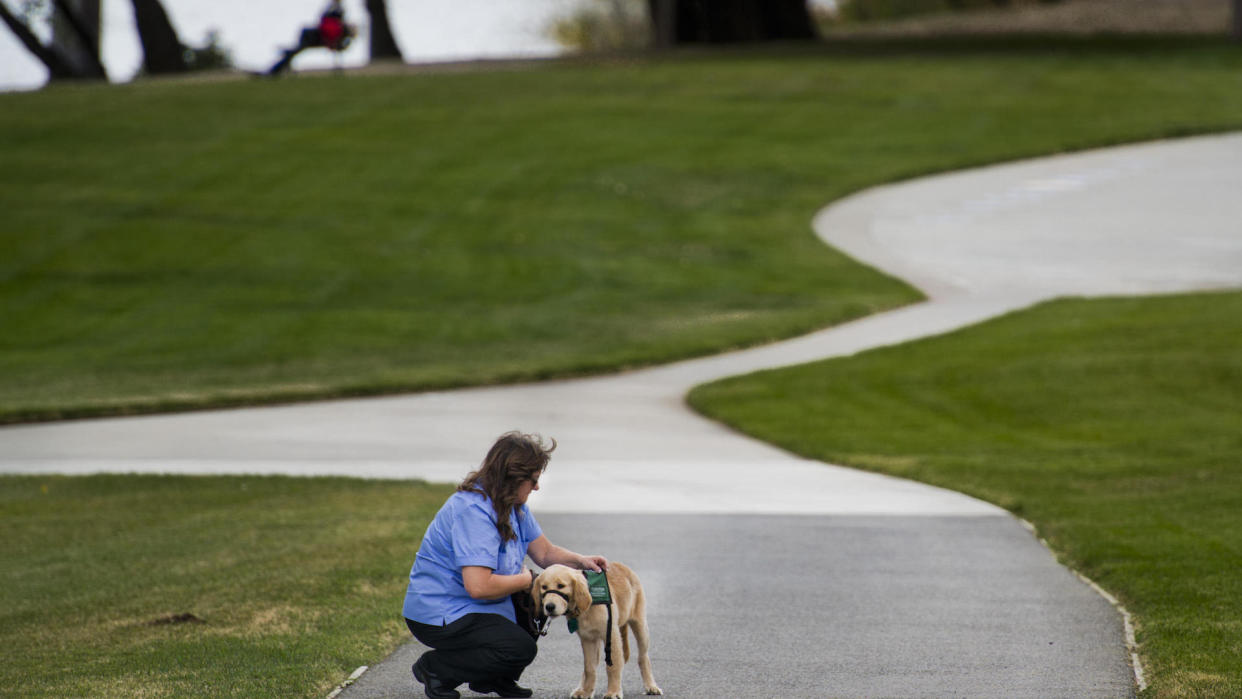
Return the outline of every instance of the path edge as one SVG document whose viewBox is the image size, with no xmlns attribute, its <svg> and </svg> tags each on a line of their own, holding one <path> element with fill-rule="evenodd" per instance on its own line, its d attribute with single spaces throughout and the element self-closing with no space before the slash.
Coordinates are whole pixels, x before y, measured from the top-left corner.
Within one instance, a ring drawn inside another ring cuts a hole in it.
<svg viewBox="0 0 1242 699">
<path fill-rule="evenodd" d="M 1135 685 L 1140 694 L 1147 689 L 1148 685 L 1139 652 L 1139 648 L 1132 616 L 1125 606 L 1114 596 L 1093 580 L 1078 570 L 1066 564 L 1044 538 L 1039 534 L 1038 529 L 1031 521 L 1015 516 L 1019 523 L 1050 553 L 1057 558 L 1060 565 L 1065 568 L 1109 603 L 1119 614 L 1123 623 L 1126 647 Z"/>
</svg>

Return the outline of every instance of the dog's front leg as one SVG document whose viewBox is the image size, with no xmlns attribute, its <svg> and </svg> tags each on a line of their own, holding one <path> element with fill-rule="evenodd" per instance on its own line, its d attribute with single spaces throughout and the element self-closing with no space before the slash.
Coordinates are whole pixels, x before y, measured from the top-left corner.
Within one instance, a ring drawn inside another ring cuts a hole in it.
<svg viewBox="0 0 1242 699">
<path fill-rule="evenodd" d="M 589 640 L 583 637 L 580 631 L 580 639 L 583 655 L 583 673 L 580 685 L 571 695 L 571 699 L 590 699 L 594 694 L 594 689 L 596 682 L 596 668 L 600 661 L 601 642 L 597 639 Z"/>
<path fill-rule="evenodd" d="M 606 667 L 607 687 L 604 699 L 623 699 L 622 680 L 622 671 L 625 660 L 623 652 L 619 626 L 615 624 L 612 629 L 612 637 L 611 641 L 613 650 L 612 664 Z"/>
</svg>

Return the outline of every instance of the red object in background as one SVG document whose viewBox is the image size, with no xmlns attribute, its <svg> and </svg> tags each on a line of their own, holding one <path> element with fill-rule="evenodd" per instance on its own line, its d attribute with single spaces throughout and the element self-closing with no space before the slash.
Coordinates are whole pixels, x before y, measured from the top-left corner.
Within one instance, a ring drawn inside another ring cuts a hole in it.
<svg viewBox="0 0 1242 699">
<path fill-rule="evenodd" d="M 321 40 L 326 47 L 335 49 L 339 46 L 344 35 L 344 21 L 339 17 L 330 15 L 326 15 L 321 18 L 319 29 Z"/>
</svg>

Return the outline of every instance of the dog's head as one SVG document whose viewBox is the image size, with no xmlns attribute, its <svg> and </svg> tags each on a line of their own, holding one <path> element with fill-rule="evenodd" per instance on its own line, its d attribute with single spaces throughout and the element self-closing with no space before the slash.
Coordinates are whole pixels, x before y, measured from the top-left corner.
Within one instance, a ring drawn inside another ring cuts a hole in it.
<svg viewBox="0 0 1242 699">
<path fill-rule="evenodd" d="M 549 567 L 537 576 L 532 592 L 536 607 L 549 617 L 564 616 L 576 617 L 586 611 L 591 606 L 591 596 L 584 577 L 581 572 L 563 565 L 557 564 Z"/>
</svg>

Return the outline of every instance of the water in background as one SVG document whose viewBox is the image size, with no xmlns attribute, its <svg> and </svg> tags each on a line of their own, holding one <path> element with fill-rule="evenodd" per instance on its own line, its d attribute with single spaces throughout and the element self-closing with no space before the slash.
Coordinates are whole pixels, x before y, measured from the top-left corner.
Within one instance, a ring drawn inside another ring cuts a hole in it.
<svg viewBox="0 0 1242 699">
<path fill-rule="evenodd" d="M 407 62 L 427 62 L 484 58 L 550 56 L 562 50 L 548 35 L 548 26 L 588 0 L 389 0 L 389 20 Z M 235 65 L 242 70 L 265 70 L 279 58 L 279 48 L 295 44 L 301 25 L 314 25 L 327 0 L 162 0 L 183 43 L 194 46 L 204 45 L 209 30 L 219 31 L 219 43 L 231 53 Z M 102 59 L 112 82 L 129 81 L 138 70 L 142 60 L 130 0 L 103 0 Z M 27 52 L 7 27 L 0 27 L 0 90 L 31 89 L 45 84 L 48 75 L 41 63 Z M 369 54 L 367 19 L 363 0 L 344 0 L 347 20 L 359 26 L 359 37 L 339 59 L 347 66 L 364 65 Z M 332 66 L 334 59 L 328 51 L 310 50 L 295 58 L 294 69 Z M 17 0 L 0 0 L 16 11 Z"/>
</svg>

